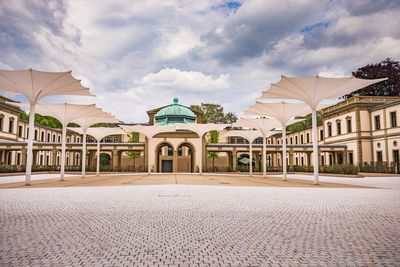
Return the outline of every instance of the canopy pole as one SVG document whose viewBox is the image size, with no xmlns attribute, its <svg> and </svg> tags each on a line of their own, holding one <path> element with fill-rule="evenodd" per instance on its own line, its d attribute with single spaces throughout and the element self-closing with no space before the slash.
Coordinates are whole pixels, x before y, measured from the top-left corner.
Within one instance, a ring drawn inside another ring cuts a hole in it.
<svg viewBox="0 0 400 267">
<path fill-rule="evenodd" d="M 97 143 L 97 156 L 96 171 L 96 176 L 99 176 L 100 162 L 100 140 L 98 140 Z"/>
<path fill-rule="evenodd" d="M 151 153 L 150 146 L 150 139 L 148 136 L 148 148 L 147 146 L 148 153 L 148 157 L 147 155 L 148 159 L 148 175 L 151 175 L 151 170 L 150 157 Z"/>
<path fill-rule="evenodd" d="M 62 134 L 62 142 L 61 159 L 61 166 L 60 177 L 60 181 L 64 181 L 65 166 L 66 150 L 66 127 L 67 126 L 63 125 Z"/>
<path fill-rule="evenodd" d="M 265 178 L 267 177 L 266 168 L 266 135 L 263 135 L 263 161 L 262 159 L 263 163 L 263 177 Z"/>
<path fill-rule="evenodd" d="M 286 181 L 287 179 L 287 170 L 286 153 L 286 124 L 282 124 L 282 157 L 283 175 L 283 181 Z"/>
<path fill-rule="evenodd" d="M 203 144 L 203 138 L 202 138 L 203 136 L 199 134 L 200 138 L 200 144 L 199 153 L 200 151 L 199 155 L 200 153 L 199 164 L 199 174 L 202 175 L 202 169 L 203 151 L 202 152 Z"/>
<path fill-rule="evenodd" d="M 316 109 L 312 109 L 312 128 L 313 148 L 313 155 L 314 175 L 314 184 L 317 185 L 319 184 L 319 173 L 318 166 L 319 168 L 318 159 L 318 147 L 317 128 L 317 124 Z"/>
<path fill-rule="evenodd" d="M 249 165 L 250 163 L 249 168 L 249 170 L 250 174 L 248 175 L 252 176 L 253 175 L 252 171 L 253 172 L 252 164 L 253 160 L 252 153 L 252 142 L 249 142 L 249 158 L 250 160 Z"/>
<path fill-rule="evenodd" d="M 86 129 L 83 133 L 82 148 L 82 178 L 85 178 L 86 162 L 86 137 L 87 133 Z"/>
<path fill-rule="evenodd" d="M 35 108 L 35 103 L 31 103 L 30 106 L 29 125 L 28 142 L 27 151 L 26 172 L 25 185 L 31 185 L 31 175 L 33 159 L 33 149 L 34 129 Z"/>
</svg>

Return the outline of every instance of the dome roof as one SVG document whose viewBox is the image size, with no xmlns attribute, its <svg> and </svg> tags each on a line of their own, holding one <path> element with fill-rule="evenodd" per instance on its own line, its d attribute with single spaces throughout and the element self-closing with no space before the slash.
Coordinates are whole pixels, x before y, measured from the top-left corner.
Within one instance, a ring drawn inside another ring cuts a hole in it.
<svg viewBox="0 0 400 267">
<path fill-rule="evenodd" d="M 196 115 L 188 108 L 179 104 L 178 103 L 178 98 L 173 98 L 174 104 L 170 105 L 159 110 L 155 116 L 156 122 L 156 124 L 161 125 L 167 125 L 177 123 L 194 123 L 196 120 Z"/>
</svg>

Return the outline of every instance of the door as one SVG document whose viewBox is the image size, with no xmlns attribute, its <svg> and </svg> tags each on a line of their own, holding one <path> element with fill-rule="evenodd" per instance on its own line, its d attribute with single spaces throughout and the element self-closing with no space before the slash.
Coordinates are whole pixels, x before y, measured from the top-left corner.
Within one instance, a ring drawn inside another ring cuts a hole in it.
<svg viewBox="0 0 400 267">
<path fill-rule="evenodd" d="M 396 173 L 400 173 L 400 165 L 399 150 L 393 150 L 393 157 L 395 165 L 395 171 Z"/>
<path fill-rule="evenodd" d="M 162 160 L 162 172 L 172 172 L 172 160 Z"/>
</svg>

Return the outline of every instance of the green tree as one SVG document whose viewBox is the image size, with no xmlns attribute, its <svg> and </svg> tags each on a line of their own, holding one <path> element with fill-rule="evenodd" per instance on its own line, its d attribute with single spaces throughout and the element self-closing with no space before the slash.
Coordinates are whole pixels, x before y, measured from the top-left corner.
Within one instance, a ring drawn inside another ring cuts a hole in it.
<svg viewBox="0 0 400 267">
<path fill-rule="evenodd" d="M 140 158 L 141 151 L 135 151 L 131 150 L 133 151 L 126 151 L 125 153 L 127 154 L 129 158 L 133 160 L 133 167 L 134 171 L 136 169 L 135 164 L 135 162 L 136 158 Z M 138 143 L 139 141 L 139 133 L 135 132 L 130 133 L 132 134 L 128 134 L 128 142 L 131 143 Z"/>
<path fill-rule="evenodd" d="M 287 126 L 287 130 L 290 131 L 299 131 L 312 127 L 312 116 L 313 115 L 309 114 L 304 117 L 306 119 L 303 121 L 297 122 L 293 124 Z M 322 125 L 322 115 L 321 117 L 322 112 L 321 111 L 317 111 L 317 124 L 318 126 Z"/>
<path fill-rule="evenodd" d="M 111 161 L 111 159 L 110 155 L 103 153 L 101 154 L 100 155 L 100 165 L 103 166 L 109 166 Z"/>
<path fill-rule="evenodd" d="M 399 61 L 395 61 L 389 58 L 387 58 L 380 63 L 374 64 L 369 64 L 360 68 L 356 71 L 352 72 L 352 76 L 363 79 L 367 79 L 388 78 L 388 80 L 377 83 L 361 89 L 355 91 L 349 94 L 342 97 L 342 98 L 346 99 L 351 97 L 355 94 L 366 96 L 400 96 L 400 66 Z"/>
<path fill-rule="evenodd" d="M 209 136 L 208 143 L 210 143 L 215 144 L 219 142 L 219 132 L 215 130 L 213 130 L 209 132 Z"/>
<path fill-rule="evenodd" d="M 233 113 L 232 112 L 224 113 L 224 108 L 220 105 L 217 104 L 201 103 L 201 105 L 191 105 L 190 108 L 203 112 L 202 121 L 204 123 L 232 123 L 237 121 L 237 116 Z"/>
<path fill-rule="evenodd" d="M 208 152 L 208 158 L 212 158 L 212 168 L 214 172 L 215 168 L 215 162 L 214 162 L 216 158 L 220 158 L 219 157 L 217 152 Z"/>
</svg>

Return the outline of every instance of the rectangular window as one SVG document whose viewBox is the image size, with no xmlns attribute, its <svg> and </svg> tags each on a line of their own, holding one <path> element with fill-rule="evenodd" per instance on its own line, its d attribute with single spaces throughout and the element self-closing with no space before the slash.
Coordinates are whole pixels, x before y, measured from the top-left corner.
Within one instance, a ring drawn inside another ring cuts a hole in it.
<svg viewBox="0 0 400 267">
<path fill-rule="evenodd" d="M 374 117 L 375 119 L 375 130 L 380 130 L 381 129 L 380 122 L 380 116 L 379 115 Z"/>
<path fill-rule="evenodd" d="M 44 132 L 41 132 L 41 140 L 42 142 L 45 141 L 44 138 Z"/>
<path fill-rule="evenodd" d="M 51 136 L 49 132 L 47 135 L 47 142 L 51 142 Z"/>
<path fill-rule="evenodd" d="M 286 144 L 288 144 L 288 139 L 286 137 Z"/>
<path fill-rule="evenodd" d="M 58 136 L 58 143 L 62 142 L 61 141 L 61 136 Z"/>
<path fill-rule="evenodd" d="M 294 138 L 290 137 L 290 144 L 293 144 L 293 139 Z"/>
<path fill-rule="evenodd" d="M 0 117 L 0 131 L 4 130 L 3 129 L 3 117 Z"/>
<path fill-rule="evenodd" d="M 21 126 L 19 126 L 18 131 L 18 136 L 21 137 L 22 137 L 22 135 L 23 127 Z"/>
<path fill-rule="evenodd" d="M 382 151 L 378 151 L 377 154 L 377 160 L 378 162 L 382 162 L 383 161 L 382 156 Z"/>
<path fill-rule="evenodd" d="M 391 127 L 397 127 L 397 123 L 396 112 L 392 112 L 390 113 L 391 123 Z"/>
<path fill-rule="evenodd" d="M 237 144 L 243 144 L 244 142 L 245 141 L 241 138 L 237 138 Z"/>
<path fill-rule="evenodd" d="M 39 131 L 35 130 L 34 140 L 37 140 L 38 138 L 38 132 Z"/>
<path fill-rule="evenodd" d="M 353 162 L 353 152 L 349 152 L 349 163 L 352 164 L 353 164 L 354 160 Z"/>
<path fill-rule="evenodd" d="M 26 135 L 28 139 L 29 137 L 29 127 L 27 127 L 27 134 Z"/>
<path fill-rule="evenodd" d="M 332 125 L 328 125 L 328 136 L 331 137 L 332 135 Z"/>
<path fill-rule="evenodd" d="M 352 132 L 352 126 L 351 119 L 347 119 L 347 132 L 350 133 Z"/>
<path fill-rule="evenodd" d="M 9 123 L 9 133 L 13 133 L 13 125 L 14 121 L 12 120 L 10 120 Z"/>
<path fill-rule="evenodd" d="M 295 144 L 298 144 L 298 137 L 296 135 L 295 140 Z"/>
<path fill-rule="evenodd" d="M 115 143 L 119 143 L 119 137 L 115 137 L 114 140 Z"/>
<path fill-rule="evenodd" d="M 322 128 L 320 131 L 320 139 L 321 141 L 324 140 L 324 134 Z"/>
<path fill-rule="evenodd" d="M 306 139 L 307 143 L 310 143 L 310 136 L 308 132 L 306 135 Z M 321 131 L 322 131 L 322 130 L 321 129 Z"/>
<path fill-rule="evenodd" d="M 303 137 L 305 136 L 301 135 L 300 138 L 301 144 L 305 143 L 304 142 L 304 138 Z"/>
<path fill-rule="evenodd" d="M 235 138 L 230 138 L 230 144 L 235 144 Z"/>
<path fill-rule="evenodd" d="M 341 123 L 339 122 L 337 122 L 337 135 L 341 135 Z"/>
<path fill-rule="evenodd" d="M 255 138 L 254 144 L 262 144 L 263 140 L 262 138 L 257 138 L 256 140 Z"/>
<path fill-rule="evenodd" d="M 56 135 L 54 133 L 53 136 L 52 142 L 54 143 L 56 140 Z"/>
</svg>

